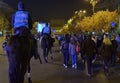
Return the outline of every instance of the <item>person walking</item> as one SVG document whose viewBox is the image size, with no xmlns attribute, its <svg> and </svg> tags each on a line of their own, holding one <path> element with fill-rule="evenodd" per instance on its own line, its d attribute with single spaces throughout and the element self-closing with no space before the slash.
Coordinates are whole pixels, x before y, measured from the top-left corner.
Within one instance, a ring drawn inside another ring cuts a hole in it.
<svg viewBox="0 0 120 83">
<path fill-rule="evenodd" d="M 71 55 L 72 61 L 72 68 L 78 69 L 77 68 L 77 56 L 76 47 L 76 43 L 74 37 L 71 37 L 69 45 L 69 55 Z"/>
<path fill-rule="evenodd" d="M 81 49 L 85 57 L 85 67 L 87 76 L 91 77 L 92 73 L 92 61 L 94 57 L 94 55 L 96 51 L 96 47 L 95 43 L 92 39 L 92 37 L 91 39 L 92 34 L 88 34 L 90 35 L 87 35 L 85 40 L 83 41 Z"/>
<path fill-rule="evenodd" d="M 101 56 L 102 54 L 103 66 L 106 76 L 107 74 L 108 76 L 109 72 L 110 58 L 110 57 L 113 51 L 112 46 L 112 44 L 108 36 L 108 34 L 104 34 L 104 38 L 102 44 L 100 48 Z"/>
<path fill-rule="evenodd" d="M 61 44 L 61 47 L 60 47 L 62 51 L 63 57 L 63 66 L 66 68 L 68 68 L 69 55 L 69 43 L 70 41 L 69 34 L 65 34 L 65 38 L 64 36 L 63 40 Z"/>
<path fill-rule="evenodd" d="M 114 66 L 116 64 L 117 60 L 117 52 L 118 44 L 116 40 L 115 39 L 115 35 L 112 35 L 111 38 L 112 48 L 113 50 L 111 56 L 111 64 Z"/>
</svg>

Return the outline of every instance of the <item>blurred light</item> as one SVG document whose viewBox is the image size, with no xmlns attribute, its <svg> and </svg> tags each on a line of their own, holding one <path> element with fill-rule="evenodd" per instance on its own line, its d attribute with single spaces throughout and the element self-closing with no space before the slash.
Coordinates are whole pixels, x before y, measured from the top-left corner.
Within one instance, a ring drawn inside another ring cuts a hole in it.
<svg viewBox="0 0 120 83">
<path fill-rule="evenodd" d="M 79 11 L 75 11 L 75 14 L 79 13 L 77 12 Z"/>
<path fill-rule="evenodd" d="M 85 9 L 84 11 L 83 9 L 83 13 L 86 13 Z"/>
<path fill-rule="evenodd" d="M 111 22 L 110 26 L 111 24 L 111 27 L 115 27 L 115 22 Z"/>
<path fill-rule="evenodd" d="M 46 23 L 38 23 L 36 30 L 37 28 L 37 32 L 42 32 L 43 26 L 44 28 Z"/>
</svg>

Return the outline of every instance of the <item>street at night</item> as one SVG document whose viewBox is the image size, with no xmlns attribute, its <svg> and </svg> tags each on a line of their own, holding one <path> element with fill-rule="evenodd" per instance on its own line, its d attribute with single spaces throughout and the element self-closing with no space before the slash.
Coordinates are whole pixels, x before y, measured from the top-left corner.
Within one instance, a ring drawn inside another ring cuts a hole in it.
<svg viewBox="0 0 120 83">
<path fill-rule="evenodd" d="M 120 0 L 0 0 L 0 83 L 120 83 Z"/>
</svg>

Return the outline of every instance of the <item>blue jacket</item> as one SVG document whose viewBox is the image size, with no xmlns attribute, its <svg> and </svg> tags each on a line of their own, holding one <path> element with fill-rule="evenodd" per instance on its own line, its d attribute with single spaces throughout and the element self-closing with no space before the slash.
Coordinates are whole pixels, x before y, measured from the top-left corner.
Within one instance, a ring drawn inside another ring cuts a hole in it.
<svg viewBox="0 0 120 83">
<path fill-rule="evenodd" d="M 28 12 L 26 11 L 18 11 L 13 15 L 12 20 L 12 25 L 14 29 L 16 29 L 21 27 L 25 27 L 31 29 L 32 29 L 32 21 L 30 16 Z"/>
<path fill-rule="evenodd" d="M 42 34 L 51 34 L 51 30 L 50 27 L 46 26 L 45 26 L 42 31 Z"/>
</svg>

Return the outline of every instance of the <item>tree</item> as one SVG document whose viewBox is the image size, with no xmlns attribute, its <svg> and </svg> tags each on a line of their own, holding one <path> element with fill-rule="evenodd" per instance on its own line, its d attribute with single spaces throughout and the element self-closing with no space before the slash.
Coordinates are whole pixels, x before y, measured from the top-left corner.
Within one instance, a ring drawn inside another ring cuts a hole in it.
<svg viewBox="0 0 120 83">
<path fill-rule="evenodd" d="M 37 33 L 36 28 L 38 24 L 37 20 L 36 22 L 33 23 L 32 33 L 36 33 L 36 31 Z"/>
<path fill-rule="evenodd" d="M 11 22 L 11 16 L 14 11 L 14 9 L 5 3 L 1 1 L 0 2 L 0 30 L 3 30 L 1 31 L 6 30 L 11 31 L 12 29 L 11 24 L 10 26 Z"/>
<path fill-rule="evenodd" d="M 6 30 L 10 30 L 10 23 L 8 19 L 6 18 L 5 14 L 4 14 L 0 12 L 0 30 L 3 30 L 1 31 Z"/>
<path fill-rule="evenodd" d="M 116 22 L 114 23 L 118 24 L 118 13 L 117 15 L 116 11 L 111 12 L 109 11 L 100 11 L 96 13 L 90 17 L 87 17 L 83 19 L 83 20 L 78 22 L 76 28 L 79 28 L 77 29 L 84 31 L 82 32 L 89 31 L 100 31 L 98 30 L 103 29 L 105 31 L 109 31 L 111 27 L 110 24 L 112 22 Z M 117 27 L 114 28 L 117 29 Z"/>
</svg>

